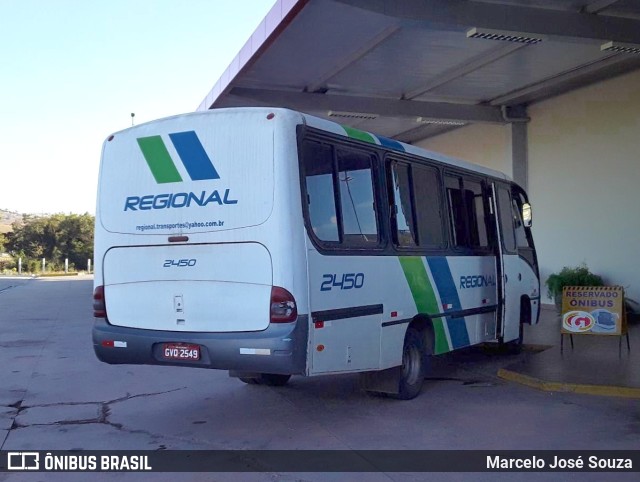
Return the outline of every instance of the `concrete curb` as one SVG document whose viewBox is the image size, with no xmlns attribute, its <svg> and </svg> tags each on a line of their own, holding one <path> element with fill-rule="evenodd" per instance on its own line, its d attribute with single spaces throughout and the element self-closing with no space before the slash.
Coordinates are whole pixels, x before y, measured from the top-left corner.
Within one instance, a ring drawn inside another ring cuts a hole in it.
<svg viewBox="0 0 640 482">
<path fill-rule="evenodd" d="M 527 375 L 510 370 L 502 368 L 497 373 L 499 378 L 518 383 L 543 391 L 558 392 L 567 392 L 583 394 L 632 398 L 640 399 L 640 388 L 600 385 L 593 385 L 557 382 L 546 381 Z"/>
</svg>

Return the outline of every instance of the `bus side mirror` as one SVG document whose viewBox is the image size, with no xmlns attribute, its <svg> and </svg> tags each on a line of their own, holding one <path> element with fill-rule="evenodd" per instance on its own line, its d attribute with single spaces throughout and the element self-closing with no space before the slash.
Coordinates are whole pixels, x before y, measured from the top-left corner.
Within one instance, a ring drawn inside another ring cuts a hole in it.
<svg viewBox="0 0 640 482">
<path fill-rule="evenodd" d="M 523 223 L 525 227 L 530 228 L 532 224 L 532 213 L 531 206 L 529 203 L 525 203 L 522 207 L 522 215 Z"/>
</svg>

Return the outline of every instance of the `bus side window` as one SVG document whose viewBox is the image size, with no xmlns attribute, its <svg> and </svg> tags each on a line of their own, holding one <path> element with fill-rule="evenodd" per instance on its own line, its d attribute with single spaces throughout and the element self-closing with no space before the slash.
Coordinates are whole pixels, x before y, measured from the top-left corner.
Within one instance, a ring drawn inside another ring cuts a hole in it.
<svg viewBox="0 0 640 482">
<path fill-rule="evenodd" d="M 448 205 L 448 212 L 449 224 L 452 237 L 453 246 L 466 246 L 466 228 L 464 202 L 462 194 L 460 178 L 451 176 L 445 176 L 445 181 L 446 197 Z"/>
<path fill-rule="evenodd" d="M 517 246 L 518 254 L 525 259 L 534 270 L 537 275 L 539 271 L 531 230 L 530 228 L 525 227 L 522 218 L 522 206 L 528 202 L 521 189 L 516 186 L 512 186 L 512 216 L 515 228 L 515 235 Z"/>
<path fill-rule="evenodd" d="M 480 182 L 472 181 L 465 179 L 464 182 L 466 202 L 467 218 L 469 222 L 470 247 L 488 247 L 489 243 L 488 241 L 484 199 L 482 185 Z"/>
<path fill-rule="evenodd" d="M 514 219 L 512 213 L 512 204 L 509 190 L 500 186 L 497 191 L 498 197 L 498 205 L 500 224 L 504 249 L 506 253 L 513 254 L 517 252 L 514 228 Z"/>
<path fill-rule="evenodd" d="M 512 207 L 513 217 L 515 229 L 516 243 L 518 247 L 529 247 L 529 245 L 526 234 L 523 222 L 521 216 L 519 207 L 517 202 L 514 198 L 512 201 Z"/>
<path fill-rule="evenodd" d="M 322 241 L 336 242 L 340 240 L 337 219 L 334 186 L 333 154 L 331 146 L 309 141 L 304 141 L 302 154 L 304 165 L 305 179 L 310 222 L 311 226 L 316 237 Z"/>
<path fill-rule="evenodd" d="M 393 192 L 392 207 L 395 217 L 395 226 L 394 241 L 398 246 L 407 247 L 412 247 L 416 246 L 416 239 L 414 209 L 412 204 L 411 181 L 409 165 L 402 163 L 394 162 L 390 163 L 391 180 L 391 184 Z"/>
<path fill-rule="evenodd" d="M 438 171 L 433 168 L 424 166 L 412 165 L 413 190 L 415 199 L 416 211 L 416 216 L 418 231 L 418 242 L 421 247 L 442 247 L 444 244 L 444 236 L 441 217 L 441 191 Z"/>
<path fill-rule="evenodd" d="M 345 246 L 367 244 L 377 244 L 379 240 L 373 185 L 372 162 L 371 154 L 354 150 L 338 149 L 337 154 L 340 203 Z"/>
</svg>

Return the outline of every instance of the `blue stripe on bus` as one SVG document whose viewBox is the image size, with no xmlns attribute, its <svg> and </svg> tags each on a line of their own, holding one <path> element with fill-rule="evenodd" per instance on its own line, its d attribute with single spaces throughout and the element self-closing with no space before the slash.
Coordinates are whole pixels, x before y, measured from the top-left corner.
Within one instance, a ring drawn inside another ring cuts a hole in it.
<svg viewBox="0 0 640 482">
<path fill-rule="evenodd" d="M 188 132 L 172 133 L 169 136 L 176 149 L 188 173 L 192 180 L 198 180 L 219 179 L 220 177 L 194 131 L 186 131 Z"/>
<path fill-rule="evenodd" d="M 441 303 L 451 305 L 451 310 L 443 310 L 444 314 L 448 311 L 458 311 L 462 310 L 461 304 L 454 280 L 451 273 L 447 259 L 444 257 L 427 257 L 427 261 L 435 282 L 441 299 Z M 453 318 L 447 317 L 447 324 L 453 348 L 458 348 L 470 345 L 469 336 L 464 318 Z"/>
<path fill-rule="evenodd" d="M 377 136 L 378 139 L 381 145 L 385 147 L 403 152 L 405 152 L 405 150 L 401 143 L 392 139 L 390 139 L 385 137 Z"/>
</svg>

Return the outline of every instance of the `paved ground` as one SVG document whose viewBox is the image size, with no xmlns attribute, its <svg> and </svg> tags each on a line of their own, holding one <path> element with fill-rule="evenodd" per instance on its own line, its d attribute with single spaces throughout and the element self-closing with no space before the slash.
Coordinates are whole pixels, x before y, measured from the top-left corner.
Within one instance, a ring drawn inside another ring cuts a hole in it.
<svg viewBox="0 0 640 482">
<path fill-rule="evenodd" d="M 218 371 L 150 366 L 109 366 L 96 361 L 91 344 L 91 278 L 18 280 L 17 286 L 0 291 L 0 442 L 2 450 L 127 449 L 483 449 L 638 449 L 640 445 L 640 404 L 637 400 L 540 391 L 499 379 L 496 370 L 537 354 L 530 352 L 508 356 L 479 348 L 439 359 L 425 389 L 417 399 L 405 402 L 369 396 L 358 389 L 358 376 L 348 375 L 313 378 L 293 378 L 289 386 L 278 388 L 246 385 Z M 343 480 L 390 481 L 440 480 L 541 480 L 543 474 L 264 474 L 226 474 L 134 475 L 139 480 L 275 480 L 334 481 Z M 4 474 L 0 480 L 85 480 L 87 474 Z M 544 480 L 610 480 L 611 474 L 544 474 Z M 124 477 L 120 474 L 92 474 L 91 479 L 109 480 Z M 616 480 L 637 480 L 637 474 L 616 474 Z"/>
<path fill-rule="evenodd" d="M 554 309 L 543 310 L 539 326 L 532 327 L 527 332 L 529 342 L 551 345 L 550 349 L 545 350 L 534 357 L 528 357 L 500 370 L 499 374 L 504 378 L 522 383 L 545 390 L 558 391 L 571 391 L 583 393 L 632 397 L 640 401 L 640 324 L 637 320 L 629 321 L 627 337 L 594 335 L 574 335 L 574 348 L 571 347 L 569 335 L 564 335 L 564 350 L 561 346 L 560 339 L 561 318 Z"/>
<path fill-rule="evenodd" d="M 23 276 L 0 276 L 0 293 L 11 288 L 15 287 L 20 286 L 32 280 L 34 278 Z"/>
</svg>

